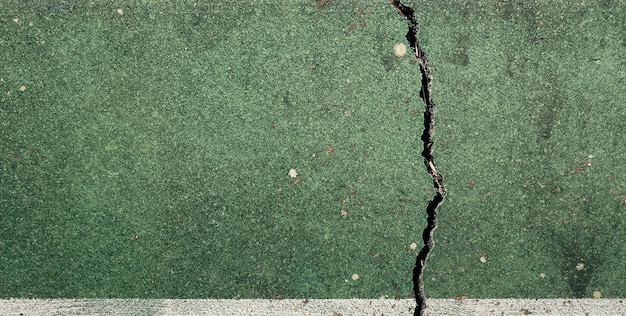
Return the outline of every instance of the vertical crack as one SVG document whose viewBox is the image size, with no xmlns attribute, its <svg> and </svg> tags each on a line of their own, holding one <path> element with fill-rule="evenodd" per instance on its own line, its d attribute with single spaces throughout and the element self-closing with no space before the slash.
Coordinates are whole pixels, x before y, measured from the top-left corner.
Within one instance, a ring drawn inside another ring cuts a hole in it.
<svg viewBox="0 0 626 316">
<path fill-rule="evenodd" d="M 406 37 L 413 52 L 417 59 L 420 68 L 421 78 L 420 96 L 424 102 L 425 106 L 424 117 L 424 129 L 421 139 L 423 143 L 423 150 L 421 154 L 428 172 L 432 177 L 435 190 L 435 196 L 430 200 L 426 209 L 427 217 L 427 225 L 423 231 L 422 236 L 424 245 L 416 256 L 416 261 L 413 271 L 413 285 L 416 302 L 416 307 L 414 315 L 424 315 L 426 307 L 426 301 L 423 278 L 423 269 L 430 253 L 434 247 L 433 233 L 437 227 L 437 209 L 443 202 L 446 192 L 441 174 L 437 170 L 434 163 L 433 150 L 433 144 L 435 104 L 431 97 L 432 85 L 432 72 L 425 53 L 419 43 L 417 36 L 420 29 L 413 9 L 404 5 L 398 0 L 390 0 L 391 4 L 397 9 L 400 16 L 408 20 L 408 31 Z"/>
</svg>

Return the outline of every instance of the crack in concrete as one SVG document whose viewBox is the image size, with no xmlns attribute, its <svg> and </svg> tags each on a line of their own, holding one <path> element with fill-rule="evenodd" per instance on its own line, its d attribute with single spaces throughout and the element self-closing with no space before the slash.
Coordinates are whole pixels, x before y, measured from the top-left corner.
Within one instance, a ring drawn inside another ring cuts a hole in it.
<svg viewBox="0 0 626 316">
<path fill-rule="evenodd" d="M 390 0 L 391 4 L 397 9 L 400 16 L 408 20 L 408 30 L 406 37 L 420 67 L 421 79 L 420 96 L 424 102 L 425 106 L 424 117 L 424 129 L 421 139 L 423 143 L 423 150 L 421 154 L 424 159 L 424 163 L 428 172 L 432 177 L 435 190 L 435 196 L 430 200 L 426 210 L 427 216 L 427 225 L 423 231 L 422 236 L 424 244 L 416 257 L 416 263 L 413 269 L 413 286 L 415 295 L 416 305 L 414 315 L 424 315 L 426 307 L 426 300 L 423 279 L 423 269 L 430 253 L 434 247 L 433 233 L 437 227 L 437 209 L 443 202 L 446 192 L 443 182 L 443 178 L 436 168 L 434 163 L 433 150 L 434 143 L 432 137 L 434 133 L 434 124 L 435 104 L 431 97 L 432 85 L 432 72 L 425 53 L 419 43 L 417 36 L 420 30 L 415 14 L 413 9 L 404 5 L 398 0 Z"/>
</svg>

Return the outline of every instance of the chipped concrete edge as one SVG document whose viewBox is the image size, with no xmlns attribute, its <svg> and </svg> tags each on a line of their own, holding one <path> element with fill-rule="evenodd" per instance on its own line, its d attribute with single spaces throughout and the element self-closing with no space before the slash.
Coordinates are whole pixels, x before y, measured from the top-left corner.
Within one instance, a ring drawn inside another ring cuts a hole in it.
<svg viewBox="0 0 626 316">
<path fill-rule="evenodd" d="M 344 315 L 412 315 L 416 302 L 412 299 L 287 299 L 279 300 L 257 299 L 241 299 L 237 300 L 221 299 L 2 299 L 0 303 L 0 315 L 173 315 Z M 428 299 L 426 315 L 626 315 L 626 299 L 466 299 L 462 300 L 448 299 Z"/>
</svg>

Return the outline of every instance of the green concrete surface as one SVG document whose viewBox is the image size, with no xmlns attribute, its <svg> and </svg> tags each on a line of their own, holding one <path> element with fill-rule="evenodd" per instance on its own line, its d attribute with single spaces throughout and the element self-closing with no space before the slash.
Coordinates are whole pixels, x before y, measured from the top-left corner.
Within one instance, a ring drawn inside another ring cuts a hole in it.
<svg viewBox="0 0 626 316">
<path fill-rule="evenodd" d="M 404 43 L 407 24 L 387 1 L 334 0 L 321 9 L 312 1 L 151 1 L 0 1 L 0 298 L 367 298 L 412 296 L 411 271 L 425 221 L 425 205 L 433 193 L 431 181 L 419 155 L 423 105 L 418 95 L 419 69 L 410 56 L 395 57 L 393 44 Z M 626 6 L 623 1 L 536 1 L 413 1 L 422 29 L 420 40 L 434 69 L 433 97 L 437 105 L 434 158 L 449 190 L 435 235 L 436 245 L 424 273 L 428 297 L 519 298 L 617 298 L 626 296 L 626 151 L 626 24 Z"/>
</svg>

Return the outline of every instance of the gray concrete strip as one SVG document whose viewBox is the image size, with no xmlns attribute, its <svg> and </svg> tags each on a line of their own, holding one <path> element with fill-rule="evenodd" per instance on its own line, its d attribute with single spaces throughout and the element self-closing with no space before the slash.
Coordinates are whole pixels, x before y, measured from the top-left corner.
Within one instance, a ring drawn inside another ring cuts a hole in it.
<svg viewBox="0 0 626 316">
<path fill-rule="evenodd" d="M 195 299 L 61 299 L 0 299 L 0 315 L 22 315 L 26 316 L 45 315 L 231 315 L 235 316 L 246 315 L 332 315 L 411 315 L 415 306 L 414 300 L 408 299 L 397 300 L 389 299 L 296 299 L 273 300 L 253 299 L 229 300 Z M 448 299 L 429 299 L 427 315 L 612 315 L 626 315 L 626 300 L 622 299 L 468 299 L 461 300 Z"/>
</svg>

